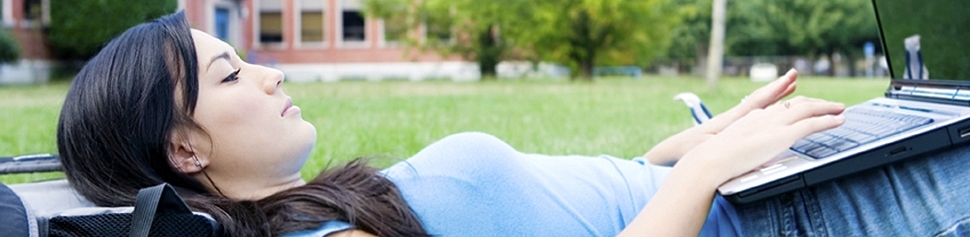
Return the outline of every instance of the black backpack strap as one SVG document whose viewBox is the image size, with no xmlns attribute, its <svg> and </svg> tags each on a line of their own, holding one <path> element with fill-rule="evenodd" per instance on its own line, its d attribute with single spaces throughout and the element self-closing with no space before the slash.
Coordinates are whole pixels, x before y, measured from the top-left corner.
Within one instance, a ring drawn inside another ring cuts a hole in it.
<svg viewBox="0 0 970 237">
<path fill-rule="evenodd" d="M 132 215 L 131 228 L 129 234 L 130 237 L 147 237 L 157 213 L 184 213 L 191 214 L 191 211 L 177 194 L 172 187 L 165 183 L 163 183 L 155 186 L 141 189 L 137 195 L 136 202 Z"/>
<path fill-rule="evenodd" d="M 48 237 L 49 235 L 49 221 L 50 223 L 49 217 L 39 216 L 38 215 L 35 219 L 37 220 L 38 230 L 38 237 Z"/>
</svg>

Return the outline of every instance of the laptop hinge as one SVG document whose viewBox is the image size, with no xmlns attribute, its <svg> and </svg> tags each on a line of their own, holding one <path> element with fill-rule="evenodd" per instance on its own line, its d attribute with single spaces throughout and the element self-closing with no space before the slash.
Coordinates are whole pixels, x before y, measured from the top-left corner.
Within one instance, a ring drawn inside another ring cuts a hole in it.
<svg viewBox="0 0 970 237">
<path fill-rule="evenodd" d="M 893 80 L 890 86 L 885 93 L 886 97 L 891 98 L 926 102 L 947 104 L 965 106 L 970 106 L 970 88 L 959 82 L 953 81 L 917 80 Z"/>
</svg>

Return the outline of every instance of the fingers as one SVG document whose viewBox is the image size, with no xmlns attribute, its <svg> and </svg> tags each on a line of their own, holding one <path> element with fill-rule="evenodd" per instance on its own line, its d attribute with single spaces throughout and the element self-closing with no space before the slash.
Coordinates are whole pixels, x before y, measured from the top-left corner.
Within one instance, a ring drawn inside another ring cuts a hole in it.
<svg viewBox="0 0 970 237">
<path fill-rule="evenodd" d="M 786 72 L 786 74 L 781 77 L 790 77 L 791 80 L 794 80 L 798 75 L 798 73 L 796 69 L 792 68 L 790 70 Z"/>
<path fill-rule="evenodd" d="M 793 69 L 787 72 L 787 73 L 776 80 L 756 90 L 746 97 L 745 101 L 751 109 L 760 108 L 764 108 L 791 94 L 795 91 L 796 87 L 795 81 L 797 77 L 797 72 Z"/>
<path fill-rule="evenodd" d="M 779 120 L 783 125 L 788 125 L 788 134 L 795 136 L 794 138 L 799 138 L 804 137 L 813 133 L 837 127 L 844 123 L 845 119 L 841 114 L 845 109 L 844 104 L 826 101 L 819 99 L 804 97 L 798 97 L 771 107 L 767 110 L 772 112 L 775 116 L 779 116 Z"/>
<path fill-rule="evenodd" d="M 784 84 L 784 88 L 774 99 L 776 101 L 789 95 L 795 91 L 796 87 L 797 71 L 794 69 L 790 69 L 787 73 L 775 81 L 780 81 L 783 86 Z"/>
<path fill-rule="evenodd" d="M 753 110 L 758 109 L 763 109 L 778 102 L 782 98 L 786 97 L 795 91 L 797 85 L 794 83 L 797 73 L 793 70 L 788 70 L 790 71 L 778 79 L 756 90 L 744 99 L 741 103 L 725 113 L 726 120 L 733 121 Z"/>
<path fill-rule="evenodd" d="M 786 96 L 790 95 L 792 93 L 796 90 L 796 85 L 798 85 L 794 82 L 793 82 L 789 84 L 785 91 L 783 91 L 782 96 L 778 97 L 776 100 L 783 98 Z"/>
<path fill-rule="evenodd" d="M 804 119 L 827 115 L 836 115 L 842 113 L 845 108 L 844 104 L 826 101 L 819 99 L 803 97 L 797 97 L 797 98 L 784 102 L 772 107 L 772 110 L 774 110 L 784 118 L 787 124 L 792 124 Z"/>
<path fill-rule="evenodd" d="M 804 104 L 809 103 L 807 104 L 822 103 L 826 102 L 829 103 L 833 103 L 822 99 L 808 97 L 800 96 L 796 96 L 796 97 L 784 102 L 780 102 L 781 104 L 788 103 L 789 105 L 790 106 L 794 104 Z"/>
<path fill-rule="evenodd" d="M 788 91 L 780 89 L 787 89 L 791 87 L 794 83 L 797 78 L 797 70 L 791 69 L 783 75 L 769 84 L 764 88 L 776 88 L 772 91 L 783 92 Z"/>
<path fill-rule="evenodd" d="M 801 120 L 791 125 L 791 135 L 795 136 L 796 139 L 808 136 L 808 135 L 837 127 L 841 125 L 845 122 L 845 117 L 841 115 L 826 115 L 822 116 L 813 117 Z"/>
<path fill-rule="evenodd" d="M 794 91 L 795 80 L 797 79 L 797 74 L 798 76 L 797 70 L 793 69 L 791 69 L 784 75 L 783 75 L 776 80 L 774 81 L 784 85 L 785 85 L 786 89 L 785 91 L 789 94 Z"/>
</svg>

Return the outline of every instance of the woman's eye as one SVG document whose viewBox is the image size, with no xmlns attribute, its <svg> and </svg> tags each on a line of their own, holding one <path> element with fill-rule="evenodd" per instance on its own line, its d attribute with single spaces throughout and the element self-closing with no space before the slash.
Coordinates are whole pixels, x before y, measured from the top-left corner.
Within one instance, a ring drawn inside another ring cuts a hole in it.
<svg viewBox="0 0 970 237">
<path fill-rule="evenodd" d="M 241 70 L 241 68 L 236 70 L 221 81 L 223 82 L 223 83 L 236 81 L 236 80 L 240 79 L 237 77 Z"/>
</svg>

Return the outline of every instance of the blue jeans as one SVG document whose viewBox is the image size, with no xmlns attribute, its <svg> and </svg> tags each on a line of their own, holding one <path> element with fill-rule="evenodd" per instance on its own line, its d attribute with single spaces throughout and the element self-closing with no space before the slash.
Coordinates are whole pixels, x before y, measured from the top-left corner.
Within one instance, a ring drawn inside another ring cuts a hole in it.
<svg viewBox="0 0 970 237">
<path fill-rule="evenodd" d="M 733 206 L 745 236 L 970 236 L 970 146 L 961 146 L 892 165 L 859 173 L 843 179 L 829 182 L 805 189 L 749 204 Z"/>
</svg>

